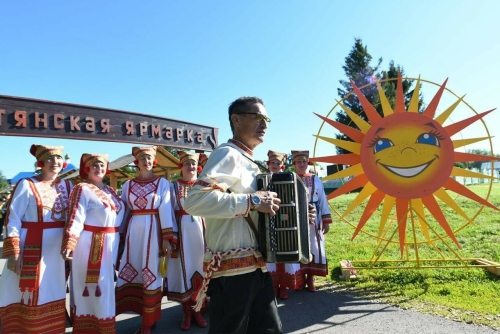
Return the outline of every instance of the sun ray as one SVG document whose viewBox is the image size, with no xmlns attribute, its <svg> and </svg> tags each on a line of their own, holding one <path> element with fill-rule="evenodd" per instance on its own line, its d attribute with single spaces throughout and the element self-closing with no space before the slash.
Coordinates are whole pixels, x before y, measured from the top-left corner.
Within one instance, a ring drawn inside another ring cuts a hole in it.
<svg viewBox="0 0 500 334">
<path fill-rule="evenodd" d="M 405 246 L 406 238 L 407 214 L 409 209 L 408 205 L 410 200 L 406 199 L 397 198 L 396 201 L 396 211 L 398 222 L 399 241 L 401 257 L 403 256 L 404 244 Z"/>
<path fill-rule="evenodd" d="M 361 217 L 359 222 L 351 239 L 352 242 L 359 232 L 364 226 L 368 220 L 373 214 L 377 209 L 384 198 L 385 194 L 381 191 L 380 190 L 376 190 L 370 197 L 370 198 Z"/>
<path fill-rule="evenodd" d="M 442 113 L 437 117 L 436 116 L 435 121 L 442 125 L 448 118 L 453 112 L 460 102 L 462 102 L 462 101 L 465 96 L 464 94 L 462 97 L 458 99 L 458 100 Z"/>
<path fill-rule="evenodd" d="M 315 115 L 319 117 L 324 121 L 332 126 L 356 142 L 362 142 L 363 138 L 364 138 L 364 134 L 360 131 L 345 124 L 340 123 L 338 122 L 322 116 L 318 114 L 314 113 Z"/>
<path fill-rule="evenodd" d="M 444 183 L 443 187 L 452 191 L 458 194 L 466 197 L 479 203 L 494 209 L 498 211 L 500 211 L 500 209 L 493 205 L 470 190 L 466 187 L 455 180 L 451 178 L 450 178 Z"/>
<path fill-rule="evenodd" d="M 326 137 L 314 135 L 314 136 L 323 140 L 331 143 L 335 145 L 351 152 L 359 155 L 360 151 L 361 145 L 360 143 L 353 142 L 340 139 Z"/>
<path fill-rule="evenodd" d="M 500 160 L 500 157 L 491 156 L 487 155 L 483 155 L 470 153 L 458 152 L 454 152 L 454 161 L 457 162 L 463 162 L 482 161 L 489 162 L 493 161 Z"/>
<path fill-rule="evenodd" d="M 342 218 L 343 218 L 362 203 L 365 199 L 373 194 L 377 189 L 371 182 L 367 182 L 366 184 L 356 197 L 351 203 L 344 213 L 342 214 Z"/>
<path fill-rule="evenodd" d="M 453 169 L 451 173 L 451 176 L 459 176 L 475 178 L 483 178 L 492 180 L 496 180 L 499 178 L 490 175 L 486 175 L 481 173 L 474 172 L 467 169 L 465 169 L 458 167 L 453 167 Z"/>
<path fill-rule="evenodd" d="M 441 200 L 449 207 L 466 219 L 467 222 L 471 221 L 470 220 L 470 219 L 451 196 L 442 188 L 439 188 L 434 194 Z"/>
<path fill-rule="evenodd" d="M 351 79 L 351 85 L 360 102 L 365 113 L 369 121 L 369 122 L 372 126 L 382 119 L 382 118 L 374 107 L 355 84 Z"/>
<path fill-rule="evenodd" d="M 416 86 L 413 92 L 412 97 L 409 104 L 408 111 L 409 112 L 414 112 L 418 113 L 419 112 L 420 92 L 420 74 L 417 80 Z"/>
<path fill-rule="evenodd" d="M 337 172 L 333 174 L 327 175 L 328 176 L 322 178 L 323 181 L 332 180 L 350 176 L 364 174 L 363 169 L 361 164 L 356 164 L 345 169 Z"/>
<path fill-rule="evenodd" d="M 380 82 L 377 79 L 376 83 L 378 92 L 380 97 L 381 103 L 382 108 L 384 117 L 385 117 L 394 113 L 394 112 L 386 96 L 384 91 L 381 86 Z"/>
<path fill-rule="evenodd" d="M 323 162 L 351 167 L 323 178 L 323 181 L 346 178 L 351 178 L 327 196 L 328 201 L 353 191 L 360 191 L 340 216 L 344 219 L 347 215 L 362 212 L 352 237 L 352 241 L 367 228 L 368 222 L 380 208 L 380 214 L 377 239 L 385 239 L 392 234 L 386 242 L 399 244 L 401 259 L 407 259 L 413 256 L 419 259 L 418 248 L 422 242 L 430 244 L 440 253 L 434 242 L 439 239 L 446 244 L 445 238 L 450 238 L 460 248 L 455 232 L 461 229 L 449 224 L 450 212 L 470 224 L 472 220 L 452 195 L 456 194 L 476 202 L 477 207 L 487 206 L 499 211 L 496 207 L 452 178 L 456 176 L 479 178 L 494 180 L 495 177 L 455 167 L 453 163 L 476 161 L 493 162 L 500 158 L 478 154 L 455 152 L 457 148 L 483 141 L 492 137 L 458 139 L 459 133 L 475 122 L 481 120 L 495 109 L 474 115 L 451 125 L 450 118 L 462 104 L 469 106 L 464 100 L 465 96 L 459 97 L 446 88 L 448 78 L 441 84 L 424 111 L 420 114 L 421 101 L 420 97 L 422 81 L 420 76 L 416 79 L 407 79 L 416 81 L 407 109 L 403 87 L 402 73 L 398 72 L 396 84 L 394 107 L 384 91 L 384 82 L 393 80 L 376 80 L 370 85 L 376 85 L 382 111 L 380 115 L 355 82 L 351 81 L 354 95 L 358 98 L 367 120 L 351 110 L 339 100 L 336 107 L 342 108 L 351 121 L 348 126 L 315 113 L 318 117 L 338 131 L 345 140 L 322 136 L 318 133 L 315 137 L 348 151 L 348 154 L 332 155 L 312 158 L 311 162 Z M 455 97 L 445 111 L 437 114 L 438 106 L 444 95 L 445 90 L 451 92 Z M 448 242 L 447 247 L 453 252 L 452 245 Z M 410 250 L 413 244 L 415 255 Z M 429 131 L 429 127 L 437 129 Z"/>
<path fill-rule="evenodd" d="M 430 236 L 428 230 L 428 226 L 427 222 L 425 218 L 424 207 L 421 198 L 414 198 L 416 199 L 411 199 L 411 206 L 413 210 L 416 214 L 419 222 L 420 224 L 420 228 L 427 240 L 430 240 Z"/>
<path fill-rule="evenodd" d="M 466 139 L 452 140 L 454 149 L 468 145 L 478 142 L 488 139 L 493 138 L 491 137 L 481 137 L 477 138 L 472 138 Z"/>
<path fill-rule="evenodd" d="M 356 154 L 352 153 L 348 154 L 344 154 L 329 156 L 310 158 L 309 160 L 312 162 L 320 162 L 336 164 L 344 165 L 348 165 L 350 166 L 355 164 L 360 163 L 360 156 Z"/>
<path fill-rule="evenodd" d="M 397 84 L 396 89 L 395 112 L 396 113 L 402 112 L 406 112 L 406 108 L 405 103 L 403 89 L 401 72 L 398 72 Z"/>
<path fill-rule="evenodd" d="M 368 180 L 368 179 L 365 174 L 361 174 L 356 176 L 332 192 L 327 196 L 327 200 L 330 200 L 334 198 L 352 191 L 359 188 L 363 187 L 367 184 Z"/>
<path fill-rule="evenodd" d="M 461 248 L 460 245 L 447 221 L 434 196 L 430 195 L 422 198 L 423 203 L 439 224 L 447 234 L 454 242 L 458 248 Z"/>
<path fill-rule="evenodd" d="M 378 236 L 381 237 L 387 221 L 393 208 L 397 198 L 387 195 L 386 194 L 383 204 L 382 212 L 381 216 L 379 229 L 378 232 Z"/>
<path fill-rule="evenodd" d="M 442 85 L 440 87 L 438 91 L 429 104 L 423 113 L 425 115 L 433 119 L 435 115 L 436 110 L 444 90 L 448 80 L 447 78 Z"/>
<path fill-rule="evenodd" d="M 478 114 L 469 118 L 463 120 L 444 127 L 447 133 L 450 137 L 454 135 L 468 126 L 495 110 L 496 109 L 491 109 L 491 110 Z"/>
<path fill-rule="evenodd" d="M 366 132 L 372 127 L 369 123 L 365 121 L 355 113 L 353 112 L 347 107 L 343 104 L 341 102 L 337 101 L 337 102 L 340 106 L 357 126 L 360 130 L 362 133 L 366 134 Z"/>
</svg>

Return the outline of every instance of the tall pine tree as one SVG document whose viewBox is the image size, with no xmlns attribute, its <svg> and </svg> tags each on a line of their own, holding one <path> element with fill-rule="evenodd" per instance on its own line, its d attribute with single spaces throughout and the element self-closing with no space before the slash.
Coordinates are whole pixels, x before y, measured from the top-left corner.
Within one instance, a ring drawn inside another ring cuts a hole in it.
<svg viewBox="0 0 500 334">
<path fill-rule="evenodd" d="M 367 119 L 366 115 L 356 95 L 352 93 L 351 79 L 358 87 L 369 85 L 361 90 L 370 103 L 375 106 L 380 115 L 383 115 L 377 88 L 375 84 L 376 80 L 391 79 L 397 78 L 399 70 L 404 78 L 404 71 L 402 67 L 390 61 L 388 71 L 381 71 L 382 58 L 378 59 L 376 66 L 371 65 L 372 57 L 368 50 L 367 46 L 363 44 L 361 39 L 355 39 L 355 43 L 349 54 L 345 59 L 345 63 L 343 69 L 348 80 L 339 80 L 342 87 L 338 89 L 338 94 L 341 99 L 343 104 L 366 121 Z M 397 83 L 395 80 L 381 83 L 383 89 L 392 107 L 394 107 Z M 414 82 L 407 80 L 403 80 L 403 89 L 406 105 L 408 105 L 413 93 L 412 87 Z M 336 114 L 336 121 L 357 128 L 346 113 L 341 108 Z M 343 134 L 337 134 L 335 138 L 350 141 L 352 140 Z M 337 146 L 337 154 L 344 154 L 349 152 Z M 420 95 L 419 111 L 423 109 L 423 99 Z"/>
</svg>

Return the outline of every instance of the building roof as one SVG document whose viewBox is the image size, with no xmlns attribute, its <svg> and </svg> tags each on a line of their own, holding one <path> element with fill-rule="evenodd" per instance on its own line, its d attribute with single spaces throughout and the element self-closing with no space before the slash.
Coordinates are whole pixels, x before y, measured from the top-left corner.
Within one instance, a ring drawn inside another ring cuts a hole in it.
<svg viewBox="0 0 500 334">
<path fill-rule="evenodd" d="M 20 180 L 24 178 L 31 177 L 37 175 L 34 171 L 30 171 L 32 172 L 20 172 L 17 174 L 12 178 L 7 180 L 12 187 L 14 185 Z M 64 176 L 68 174 L 77 169 L 77 168 L 74 164 L 69 163 L 67 167 L 63 169 L 59 175 L 59 177 L 64 178 Z"/>
<path fill-rule="evenodd" d="M 483 162 L 481 165 L 481 170 L 490 170 L 492 165 L 492 162 Z M 495 161 L 493 162 L 494 168 L 494 170 L 500 170 L 500 161 Z"/>
</svg>

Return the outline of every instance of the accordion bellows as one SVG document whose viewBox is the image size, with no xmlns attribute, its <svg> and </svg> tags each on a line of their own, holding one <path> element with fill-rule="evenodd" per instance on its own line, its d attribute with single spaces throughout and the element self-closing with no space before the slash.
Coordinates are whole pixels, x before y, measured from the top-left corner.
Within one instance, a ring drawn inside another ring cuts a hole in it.
<svg viewBox="0 0 500 334">
<path fill-rule="evenodd" d="M 306 264 L 310 262 L 312 258 L 310 251 L 310 233 L 308 219 L 308 190 L 300 178 L 295 173 L 287 172 L 267 174 L 261 174 L 257 176 L 257 185 L 259 190 L 267 190 L 276 192 L 281 201 L 280 208 L 274 217 L 271 217 L 267 214 L 259 213 L 259 247 L 265 261 L 271 263 L 301 263 Z"/>
</svg>

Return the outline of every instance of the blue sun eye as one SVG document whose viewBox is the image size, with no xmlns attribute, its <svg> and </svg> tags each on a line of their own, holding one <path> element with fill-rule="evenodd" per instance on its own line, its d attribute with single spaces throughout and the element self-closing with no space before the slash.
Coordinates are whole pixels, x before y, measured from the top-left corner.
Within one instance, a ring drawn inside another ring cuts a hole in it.
<svg viewBox="0 0 500 334">
<path fill-rule="evenodd" d="M 394 146 L 394 145 L 389 139 L 383 138 L 378 138 L 374 146 L 374 153 L 376 153 L 387 148 Z"/>
<path fill-rule="evenodd" d="M 417 139 L 416 143 L 422 144 L 431 145 L 439 147 L 440 146 L 440 142 L 437 136 L 432 133 L 423 133 L 425 134 L 421 134 Z"/>
</svg>

